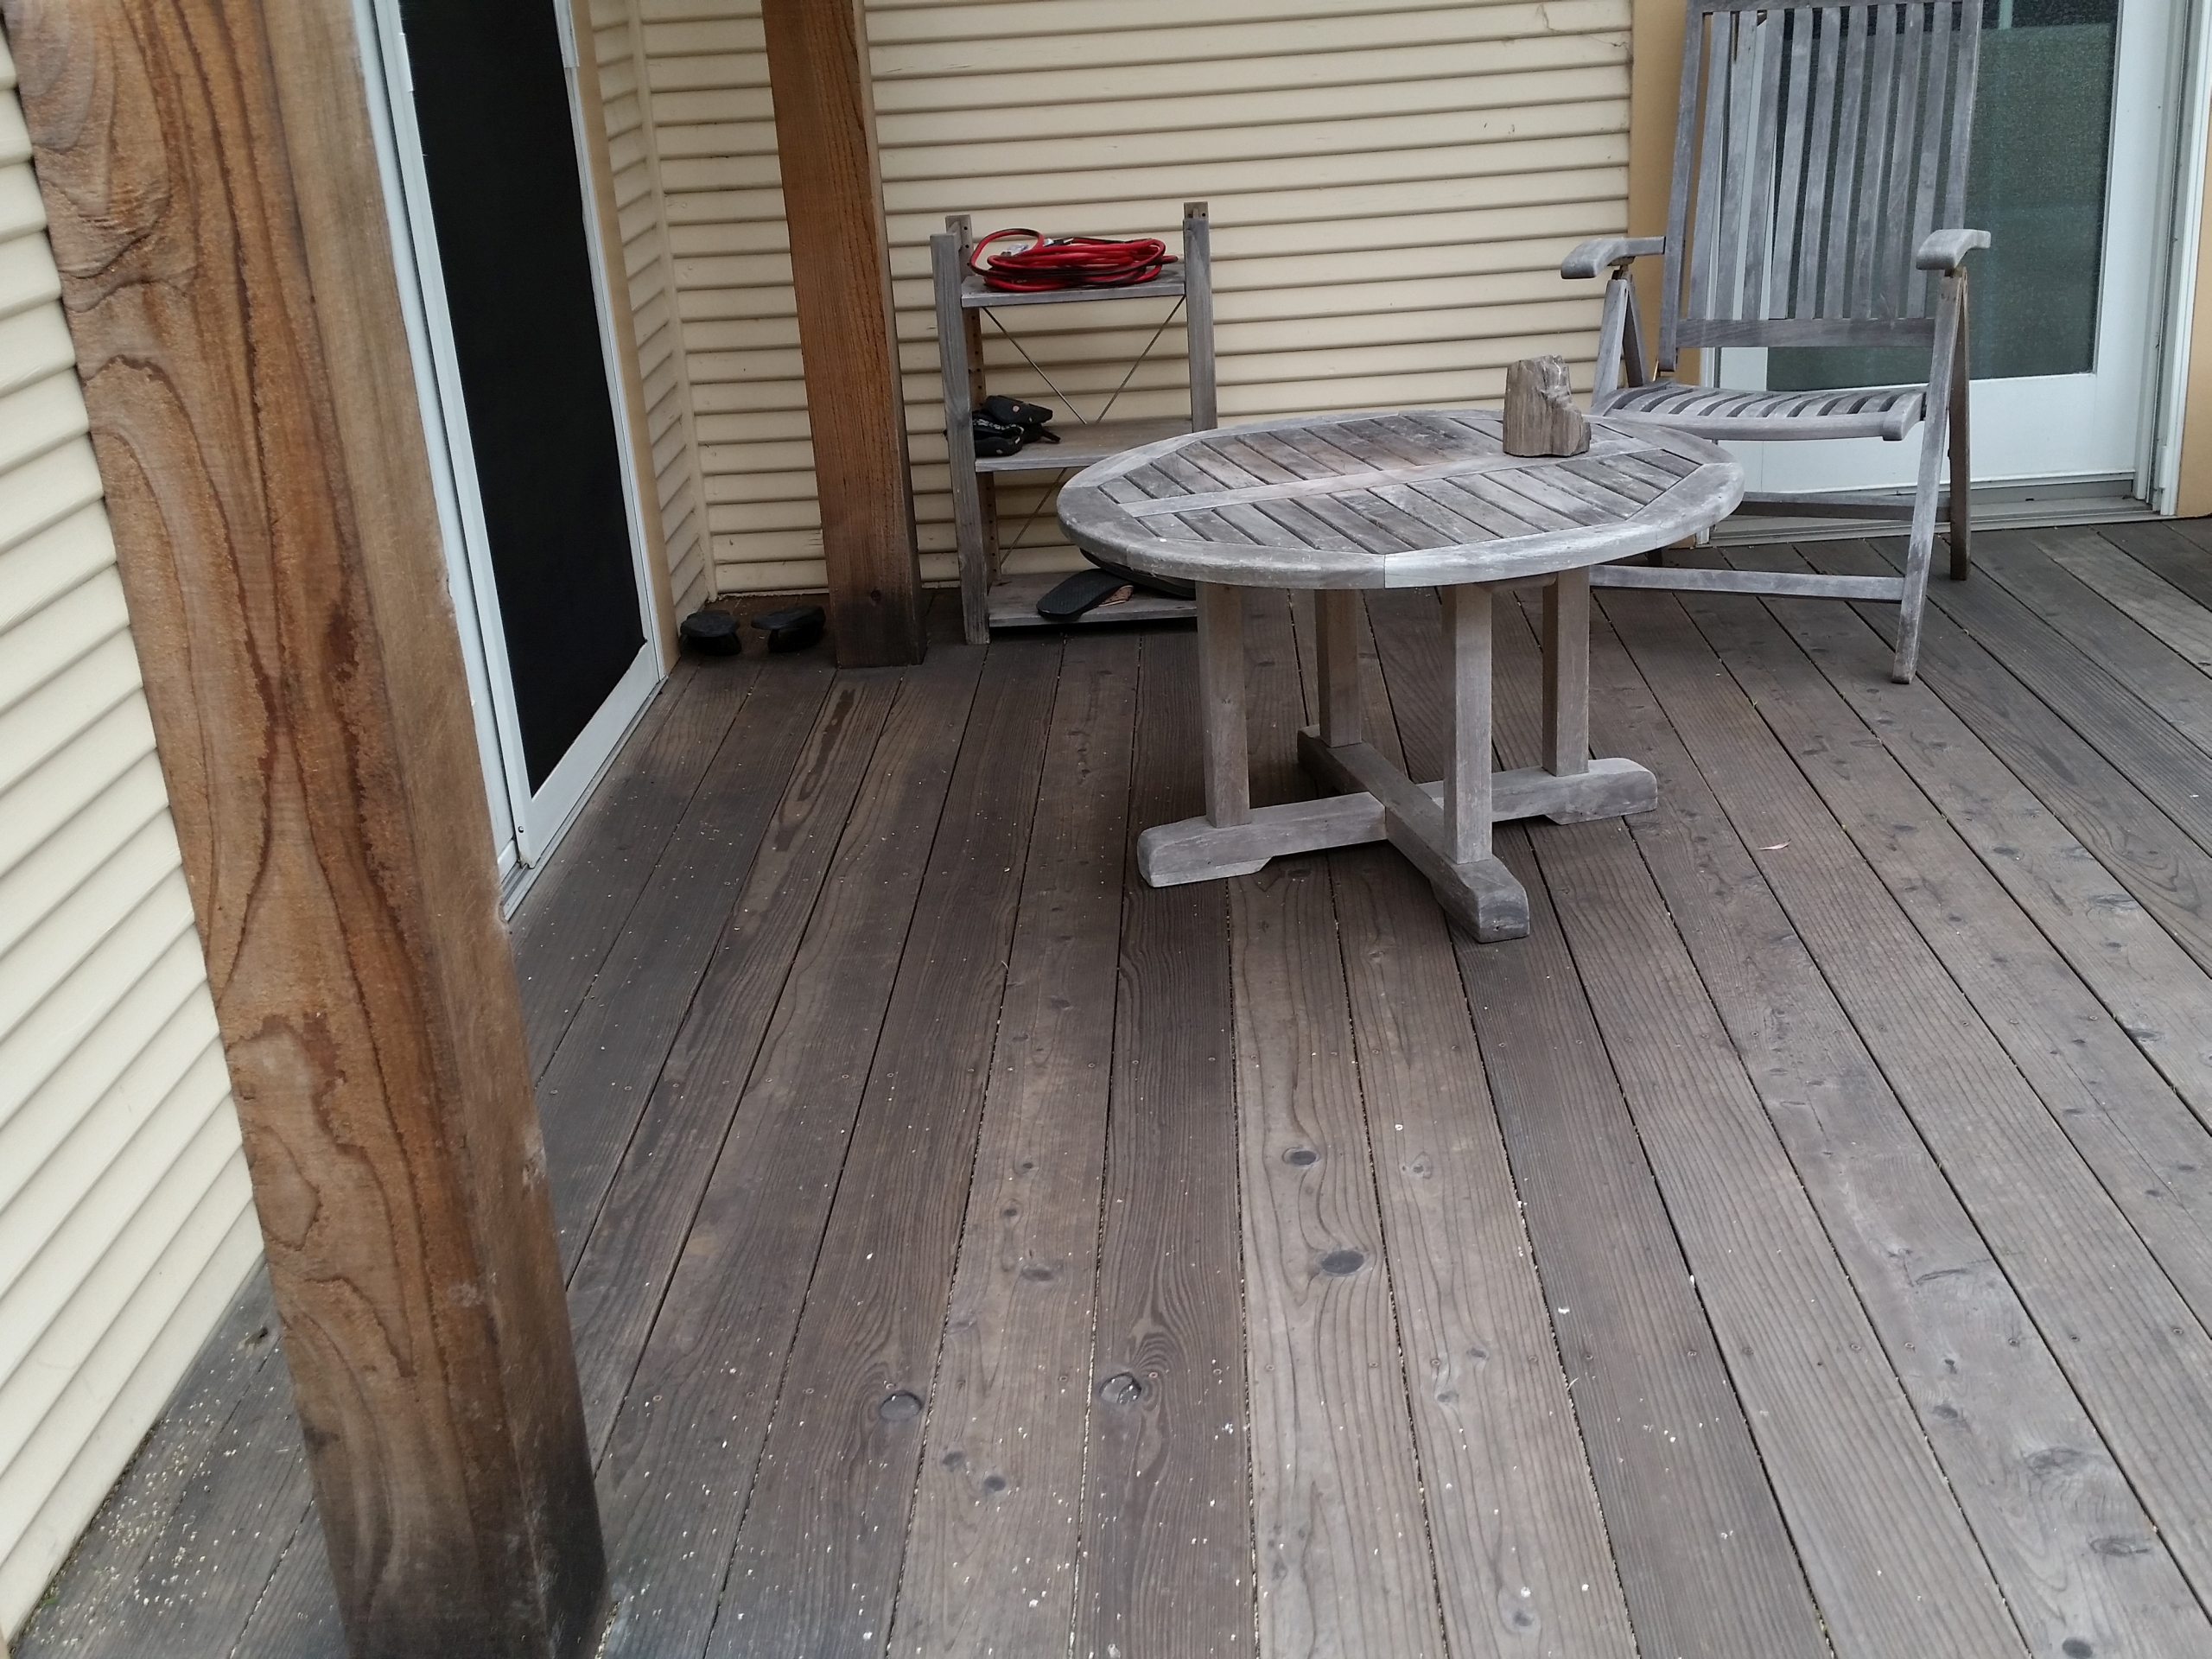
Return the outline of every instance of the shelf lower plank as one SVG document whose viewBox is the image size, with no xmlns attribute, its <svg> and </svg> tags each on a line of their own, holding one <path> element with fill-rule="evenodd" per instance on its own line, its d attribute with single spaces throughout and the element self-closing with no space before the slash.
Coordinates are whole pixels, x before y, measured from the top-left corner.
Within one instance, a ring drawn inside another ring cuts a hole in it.
<svg viewBox="0 0 2212 1659">
<path fill-rule="evenodd" d="M 1038 601 L 1065 578 L 1066 573 L 1049 573 L 1008 577 L 993 585 L 988 594 L 989 626 L 995 629 L 1187 620 L 1195 619 L 1194 601 L 1136 589 L 1130 599 L 1119 604 L 1098 606 L 1071 621 L 1053 621 L 1039 615 L 1034 608 Z"/>
<path fill-rule="evenodd" d="M 1190 432 L 1192 424 L 1186 416 L 1108 420 L 1096 424 L 1071 422 L 1054 428 L 1062 435 L 1059 444 L 1034 443 L 1010 456 L 976 459 L 978 474 L 1077 470 L 1130 448 Z"/>
</svg>

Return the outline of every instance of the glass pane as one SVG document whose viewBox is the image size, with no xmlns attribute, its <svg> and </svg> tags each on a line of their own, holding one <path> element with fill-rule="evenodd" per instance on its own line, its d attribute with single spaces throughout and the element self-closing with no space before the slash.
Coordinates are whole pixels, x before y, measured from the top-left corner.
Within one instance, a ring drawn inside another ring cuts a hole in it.
<svg viewBox="0 0 2212 1659">
<path fill-rule="evenodd" d="M 1992 232 L 1992 245 L 1972 260 L 1971 374 L 1976 379 L 2081 373 L 2093 371 L 2119 0 L 1986 0 L 1967 200 L 1967 225 Z M 1927 353 L 1910 349 L 1790 348 L 1769 352 L 1767 384 L 1775 390 L 1902 384 L 1926 378 Z"/>
</svg>

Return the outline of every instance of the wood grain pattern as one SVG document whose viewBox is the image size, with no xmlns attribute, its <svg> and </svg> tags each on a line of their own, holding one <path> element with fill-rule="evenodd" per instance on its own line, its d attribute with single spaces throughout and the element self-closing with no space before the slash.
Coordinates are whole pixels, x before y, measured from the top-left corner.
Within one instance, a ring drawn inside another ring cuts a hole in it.
<svg viewBox="0 0 2212 1659">
<path fill-rule="evenodd" d="M 1453 1654 L 1624 1656 L 1635 1649 L 1567 1389 L 1444 920 L 1419 877 L 1394 855 L 1357 852 L 1333 854 L 1329 863 L 1371 1156 L 1446 1638 Z M 1363 608 L 1354 600 L 1364 722 L 1392 764 L 1402 764 L 1395 722 Z M 1300 638 L 1312 682 L 1316 645 L 1309 625 Z"/>
<path fill-rule="evenodd" d="M 1260 1577 L 1260 1652 L 1271 1656 L 1338 1653 L 1441 1654 L 1442 1639 L 1389 1291 L 1325 864 L 1302 859 L 1234 883 L 1230 890 L 1238 1058 L 1238 1144 L 1242 1169 L 1254 1517 Z"/>
<path fill-rule="evenodd" d="M 1232 1023 L 1224 895 L 1217 886 L 1156 890 L 1125 882 L 1099 1274 L 1092 1409 L 1080 1526 L 1085 1546 L 1072 1651 L 1083 1659 L 1106 1659 L 1109 1651 L 1225 1656 L 1253 1651 L 1255 1594 L 1244 1427 L 1247 1418 L 1239 1289 Z M 1195 640 L 1154 633 L 1143 639 L 1130 826 L 1187 815 L 1195 808 Z"/>
<path fill-rule="evenodd" d="M 2053 1351 L 2183 1573 L 2201 1574 L 2212 1539 L 2196 1518 L 2212 1511 L 2212 1448 L 2169 1443 L 2153 1427 L 2163 1414 L 2194 1421 L 2212 1411 L 2212 1339 L 2053 1117 L 2066 1103 L 2044 1101 L 1907 919 L 1748 703 L 1720 703 L 1710 695 L 1714 669 L 1678 637 L 1690 629 L 1678 608 L 1642 598 L 1609 602 L 1607 613 L 1745 843 L 1770 851 L 1762 864 L 1794 927 L 1976 1222 L 1991 1253 L 2041 1327 L 2067 1334 Z M 2062 1464 L 2094 1452 L 2060 1447 Z M 2120 1397 L 2130 1402 L 2124 1420 L 2113 1413 Z"/>
<path fill-rule="evenodd" d="M 1878 1655 L 1917 1643 L 1973 1652 L 2018 1651 L 2020 1640 L 1865 1311 L 1738 1055 L 1738 1048 L 1677 929 L 1674 906 L 1656 887 L 1624 823 L 1605 822 L 1530 838 L 1641 1138 L 1837 1653 Z M 1501 722 L 1513 753 L 1541 743 L 1535 632 L 1516 609 L 1501 631 L 1501 683 L 1510 689 Z"/>
<path fill-rule="evenodd" d="M 713 957 L 683 1003 L 683 1023 L 651 1083 L 637 1076 L 620 1085 L 652 1091 L 570 1272 L 569 1291 L 587 1420 L 595 1452 L 604 1452 L 612 1424 L 677 1264 L 716 1157 L 752 1071 L 893 703 L 896 685 L 880 679 L 834 686 L 789 772 L 787 787 L 720 930 Z M 728 897 L 729 875 L 696 863 L 690 872 L 694 897 Z M 812 699 L 810 686 L 784 711 L 793 729 Z"/>
<path fill-rule="evenodd" d="M 1441 1654 L 1443 1641 L 1375 1190 L 1327 868 L 1310 858 L 1277 866 L 1230 887 L 1231 954 L 1251 1467 L 1262 1654 L 1291 1656 L 1342 1653 Z M 1295 733 L 1306 706 L 1292 610 L 1279 595 L 1251 593 L 1248 629 L 1252 702 L 1264 721 L 1255 747 L 1255 772 L 1268 797 L 1310 787 L 1297 769 Z"/>
<path fill-rule="evenodd" d="M 747 1502 L 868 1075 L 865 1061 L 880 1031 L 982 663 L 981 652 L 950 647 L 906 674 L 788 976 L 792 994 L 779 998 L 647 1344 L 601 1458 L 616 1605 L 603 1650 L 607 1657 L 704 1652 L 715 1624 L 728 1554 Z M 698 1431 L 705 1421 L 728 1426 L 708 1442 Z"/>
<path fill-rule="evenodd" d="M 735 1545 L 709 1654 L 773 1656 L 863 1647 L 881 1638 L 892 1614 L 959 1237 L 1060 663 L 1059 641 L 1046 638 L 995 651 L 988 660 L 940 818 L 789 1359 L 788 1376 Z"/>
<path fill-rule="evenodd" d="M 1972 633 L 1940 614 L 1930 618 L 1923 647 L 1939 694 L 2202 967 L 2212 965 L 2212 801 L 2190 799 L 2202 753 L 2171 728 L 2145 717 L 2143 706 L 1995 584 L 1946 585 L 1936 591 L 1947 601 L 1975 588 Z M 1806 548 L 1820 566 L 1859 569 L 1886 562 L 1865 543 L 1836 543 Z"/>
<path fill-rule="evenodd" d="M 235 1089 L 290 1365 L 351 1640 L 359 1653 L 567 1654 L 588 1643 L 602 1602 L 603 1564 L 518 1000 L 499 915 L 487 819 L 385 225 L 354 206 L 380 194 L 348 7 L 18 3 L 6 9 L 159 742 Z"/>
<path fill-rule="evenodd" d="M 865 20 L 859 0 L 763 0 L 761 13 L 773 106 L 830 594 L 830 631 L 842 667 L 917 663 L 925 650 L 920 580 Z"/>
<path fill-rule="evenodd" d="M 2030 1316 L 1821 976 L 1728 819 L 1624 652 L 1609 638 L 1600 653 L 1609 718 L 1662 772 L 1662 811 L 1637 837 L 1795 1161 L 1907 1389 L 2013 1612 L 2036 1652 L 2057 1650 L 2070 1638 L 2104 1650 L 2183 1651 L 2201 1640 L 2201 1618 L 2163 1548 L 2115 1548 L 2100 1540 L 2150 1540 L 2153 1531 Z M 1761 711 L 1805 709 L 1802 658 L 1796 675 L 1778 683 L 1753 670 Z M 1910 887 L 1957 895 L 1956 873 L 1920 849 L 1915 862 L 1926 880 L 1891 885 L 1910 904 Z M 2063 1482 L 2041 1478 L 2036 1462 L 2041 1447 L 2091 1447 Z M 1929 698 L 1924 688 L 1894 688 L 1881 677 L 1881 642 L 1868 635 L 1869 683 L 1891 697 Z M 1856 808 L 1828 794 L 1849 825 L 1902 804 L 1895 790 Z M 1846 730 L 1831 725 L 1821 740 L 1802 728 L 1794 740 L 1802 753 L 1834 753 L 1847 747 Z M 1917 850 L 1945 832 L 1909 818 L 1895 821 Z M 1834 607 L 1802 606 L 1808 620 L 1859 626 Z M 1752 647 L 1731 648 L 1730 662 L 1743 664 Z M 1853 776 L 1869 769 L 1854 748 Z"/>
<path fill-rule="evenodd" d="M 2212 753 L 2212 675 L 2145 626 L 2141 620 L 2102 591 L 2094 574 L 2080 573 L 2063 553 L 2093 540 L 2107 554 L 2117 554 L 2111 543 L 2088 529 L 2059 529 L 1983 543 L 1980 568 L 2192 741 Z"/>
<path fill-rule="evenodd" d="M 1693 612 L 1694 619 L 1756 697 L 1770 726 L 1806 758 L 1805 773 L 2044 1099 L 2193 1306 L 2204 1307 L 2212 1251 L 2212 1064 L 2197 1028 L 2212 998 L 2212 981 L 1937 698 L 1861 683 L 1853 670 L 1879 652 L 1879 640 L 1854 619 L 1784 607 L 1788 640 L 1757 614 Z M 1888 760 L 1863 753 L 1853 716 L 1882 740 Z M 1964 908 L 1976 918 L 1970 933 L 1953 919 Z M 1847 764 L 1824 760 L 1849 748 Z"/>
<path fill-rule="evenodd" d="M 534 1074 L 542 1071 L 593 980 L 747 689 L 751 674 L 717 672 L 701 681 L 696 658 L 683 658 L 652 702 L 548 864 L 509 923 Z M 757 659 L 742 659 L 747 669 L 757 669 Z"/>
<path fill-rule="evenodd" d="M 1086 1422 L 1091 1409 L 1095 1258 L 1103 1183 L 1118 938 L 1137 678 L 1137 639 L 1125 636 L 1070 639 L 1063 664 L 963 1233 L 928 1422 L 891 1651 L 927 1655 L 1063 1650 L 1073 1625 L 1081 1539 L 1077 1529 Z"/>
<path fill-rule="evenodd" d="M 573 1268 L 691 1003 L 691 994 L 724 932 L 750 866 L 776 823 L 777 807 L 834 674 L 829 663 L 817 660 L 785 675 L 785 697 L 751 702 L 737 712 L 579 1007 L 537 1086 L 564 1269 Z"/>
<path fill-rule="evenodd" d="M 1641 1147 L 1541 884 L 1531 887 L 1529 937 L 1497 947 L 1453 941 L 1548 1305 L 1638 1646 L 1653 1652 L 1758 1656 L 1826 1653 L 1815 1611 Z M 1433 710 L 1444 672 L 1433 604 L 1418 595 L 1392 595 L 1369 601 L 1409 764 L 1424 770 L 1440 758 L 1444 733 Z M 1499 848 L 1525 885 L 1535 875 L 1523 831 L 1501 833 Z"/>
</svg>

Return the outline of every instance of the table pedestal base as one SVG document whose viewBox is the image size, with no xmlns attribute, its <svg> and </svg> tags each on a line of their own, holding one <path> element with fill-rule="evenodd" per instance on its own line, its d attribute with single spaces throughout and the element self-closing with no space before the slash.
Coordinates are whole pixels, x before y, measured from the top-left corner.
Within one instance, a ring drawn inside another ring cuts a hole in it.
<svg viewBox="0 0 2212 1659">
<path fill-rule="evenodd" d="M 1139 872 L 1155 887 L 1255 873 L 1274 857 L 1386 840 L 1397 846 L 1429 880 L 1448 915 L 1484 942 L 1526 936 L 1529 908 L 1522 887 L 1494 855 L 1458 865 L 1446 855 L 1442 781 L 1416 785 L 1370 745 L 1360 741 L 1331 748 L 1312 727 L 1299 734 L 1300 761 L 1317 783 L 1337 792 L 1319 799 L 1252 810 L 1243 823 L 1217 826 L 1201 816 L 1144 830 L 1138 842 Z M 1626 759 L 1598 759 L 1583 772 L 1560 775 L 1538 766 L 1492 774 L 1491 817 L 1496 823 L 1541 816 L 1559 823 L 1574 823 L 1650 810 L 1656 804 L 1656 779 L 1645 767 Z"/>
<path fill-rule="evenodd" d="M 1656 805 L 1656 779 L 1647 769 L 1628 760 L 1588 758 L 1588 570 L 1576 568 L 1557 574 L 1544 593 L 1543 766 L 1503 772 L 1491 771 L 1492 607 L 1490 588 L 1478 582 L 1445 587 L 1440 595 L 1452 664 L 1448 775 L 1438 783 L 1417 785 L 1363 737 L 1357 594 L 1342 589 L 1317 593 L 1319 724 L 1300 734 L 1300 760 L 1316 781 L 1336 793 L 1319 800 L 1256 809 L 1250 805 L 1243 698 L 1246 668 L 1240 590 L 1204 582 L 1197 590 L 1206 815 L 1144 830 L 1137 843 L 1140 874 L 1155 887 L 1252 874 L 1274 857 L 1388 839 L 1428 879 L 1446 913 L 1481 941 L 1524 938 L 1529 928 L 1526 893 L 1491 849 L 1492 823 L 1541 816 L 1567 823 L 1648 810 Z"/>
</svg>

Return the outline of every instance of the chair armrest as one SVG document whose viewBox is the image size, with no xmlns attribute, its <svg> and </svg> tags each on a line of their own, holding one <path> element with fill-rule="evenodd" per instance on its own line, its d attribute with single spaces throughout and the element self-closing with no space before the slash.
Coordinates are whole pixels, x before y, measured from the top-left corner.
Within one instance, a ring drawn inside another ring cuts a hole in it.
<svg viewBox="0 0 2212 1659">
<path fill-rule="evenodd" d="M 1992 238 L 1987 232 L 1970 229 L 1951 228 L 1933 231 L 1922 241 L 1916 253 L 1915 266 L 1924 270 L 1955 271 L 1962 267 L 1969 251 L 1989 247 Z"/>
<path fill-rule="evenodd" d="M 1639 257 L 1662 254 L 1665 248 L 1664 238 L 1605 237 L 1588 239 L 1577 245 L 1562 262 L 1560 275 L 1567 279 L 1595 277 L 1609 267 L 1618 269 Z"/>
</svg>

